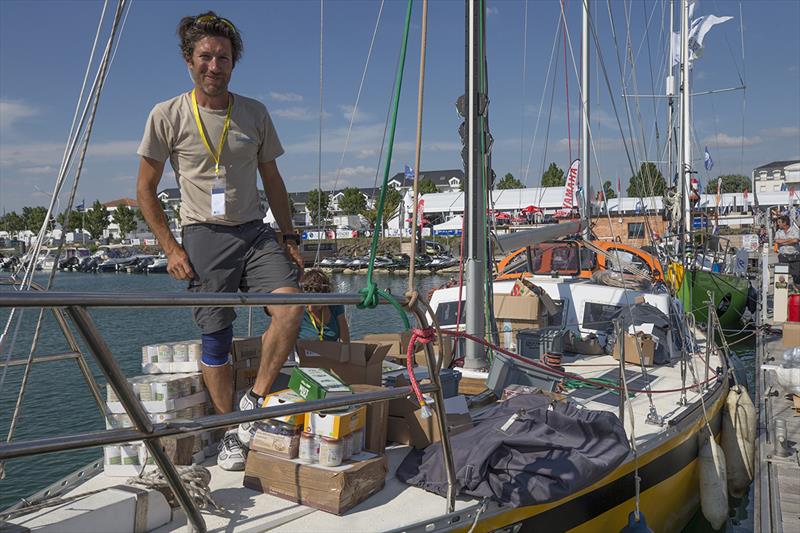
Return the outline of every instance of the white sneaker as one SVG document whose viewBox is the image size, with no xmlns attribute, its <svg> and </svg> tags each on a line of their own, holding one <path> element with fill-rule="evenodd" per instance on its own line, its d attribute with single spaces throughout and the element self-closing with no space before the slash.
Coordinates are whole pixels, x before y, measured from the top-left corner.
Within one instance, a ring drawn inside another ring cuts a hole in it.
<svg viewBox="0 0 800 533">
<path fill-rule="evenodd" d="M 248 447 L 252 439 L 254 431 L 254 426 L 252 422 L 246 422 L 238 425 L 238 439 L 243 446 Z M 248 390 L 242 397 L 239 403 L 239 410 L 242 411 L 251 410 L 260 407 L 250 396 L 250 390 Z"/>
<path fill-rule="evenodd" d="M 246 450 L 238 439 L 236 430 L 229 430 L 223 437 L 218 447 L 219 452 L 218 455 L 217 463 L 222 469 L 230 471 L 239 471 L 244 470 L 246 459 Z"/>
</svg>

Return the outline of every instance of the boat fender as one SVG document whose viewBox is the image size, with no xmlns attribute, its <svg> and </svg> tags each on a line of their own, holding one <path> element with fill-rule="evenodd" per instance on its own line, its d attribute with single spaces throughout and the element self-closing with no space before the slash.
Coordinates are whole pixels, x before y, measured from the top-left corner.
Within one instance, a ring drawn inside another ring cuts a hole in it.
<svg viewBox="0 0 800 533">
<path fill-rule="evenodd" d="M 699 469 L 701 509 L 704 516 L 715 530 L 719 530 L 725 523 L 728 517 L 728 504 L 725 457 L 721 448 L 710 434 L 701 448 L 698 459 Z"/>
<path fill-rule="evenodd" d="M 620 530 L 620 533 L 653 533 L 653 531 L 647 524 L 644 514 L 640 511 L 639 516 L 639 521 L 636 520 L 636 512 L 630 512 L 627 525 Z"/>
<path fill-rule="evenodd" d="M 726 470 L 728 491 L 733 497 L 742 498 L 754 477 L 754 467 L 756 432 L 756 417 L 755 408 L 746 390 L 738 384 L 729 391 L 723 413 L 720 443 L 726 459 Z"/>
</svg>

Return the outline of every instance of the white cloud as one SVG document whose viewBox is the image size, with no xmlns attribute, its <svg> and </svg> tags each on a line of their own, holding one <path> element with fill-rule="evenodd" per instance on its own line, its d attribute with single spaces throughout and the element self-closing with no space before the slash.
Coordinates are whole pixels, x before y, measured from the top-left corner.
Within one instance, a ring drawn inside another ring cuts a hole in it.
<svg viewBox="0 0 800 533">
<path fill-rule="evenodd" d="M 720 148 L 727 148 L 743 146 L 752 146 L 760 144 L 762 141 L 761 137 L 757 136 L 750 137 L 742 136 L 732 136 L 722 133 L 718 135 L 709 137 L 704 140 L 704 144 L 713 145 Z"/>
<path fill-rule="evenodd" d="M 305 107 L 297 106 L 291 106 L 293 107 L 281 108 L 272 110 L 271 114 L 288 120 L 301 121 L 306 121 L 317 120 L 319 116 L 318 112 Z M 326 113 L 323 113 L 323 117 L 330 116 Z"/>
<path fill-rule="evenodd" d="M 64 150 L 64 145 L 60 143 L 28 143 L 11 145 L 7 144 L 0 145 L 0 167 L 13 167 L 26 166 L 30 167 L 59 166 Z M 87 157 L 110 158 L 135 158 L 139 140 L 134 141 L 114 141 L 90 143 L 87 153 Z"/>
<path fill-rule="evenodd" d="M 0 130 L 6 130 L 11 128 L 18 120 L 37 115 L 39 113 L 38 109 L 28 105 L 21 101 L 17 100 L 0 99 Z"/>
<path fill-rule="evenodd" d="M 486 10 L 487 16 L 490 16 L 499 14 L 499 9 L 496 7 L 488 7 Z"/>
<path fill-rule="evenodd" d="M 783 138 L 800 136 L 800 127 L 795 127 L 789 126 L 787 127 L 783 127 L 769 128 L 762 130 L 763 134 L 773 137 L 778 137 Z"/>
<path fill-rule="evenodd" d="M 270 92 L 268 96 L 271 100 L 281 102 L 299 102 L 303 101 L 303 96 L 295 93 L 289 92 L 279 93 L 281 92 Z"/>
<path fill-rule="evenodd" d="M 358 110 L 353 121 L 354 123 L 365 122 L 373 118 L 372 114 L 362 110 Z M 342 113 L 344 119 L 349 122 L 354 111 L 354 106 L 345 104 L 346 105 L 339 105 L 338 107 Z"/>
</svg>

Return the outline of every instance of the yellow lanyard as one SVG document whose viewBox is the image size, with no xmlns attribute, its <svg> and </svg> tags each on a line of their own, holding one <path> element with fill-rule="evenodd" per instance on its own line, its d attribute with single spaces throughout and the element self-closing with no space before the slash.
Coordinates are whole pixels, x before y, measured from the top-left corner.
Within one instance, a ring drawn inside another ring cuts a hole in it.
<svg viewBox="0 0 800 533">
<path fill-rule="evenodd" d="M 219 176 L 219 165 L 221 157 L 221 152 L 226 141 L 229 129 L 232 106 L 233 99 L 233 95 L 229 93 L 229 103 L 223 129 L 217 148 L 217 153 L 213 152 L 205 133 L 201 119 L 194 89 L 191 94 L 193 107 L 193 111 L 197 127 L 200 135 L 207 150 L 215 164 L 215 176 Z"/>
<path fill-rule="evenodd" d="M 310 309 L 307 309 L 307 313 L 310 319 L 315 330 L 318 332 L 319 340 L 324 340 L 324 322 L 320 319 L 320 325 L 318 326 L 313 314 L 311 313 Z M 324 309 L 323 311 L 323 319 L 324 317 Z"/>
</svg>

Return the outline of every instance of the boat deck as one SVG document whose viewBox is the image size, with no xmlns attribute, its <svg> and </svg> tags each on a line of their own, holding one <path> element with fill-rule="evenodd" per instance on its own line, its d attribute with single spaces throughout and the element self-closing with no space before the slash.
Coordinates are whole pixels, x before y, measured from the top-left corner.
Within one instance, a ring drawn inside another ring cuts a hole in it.
<svg viewBox="0 0 800 533">
<path fill-rule="evenodd" d="M 209 531 L 292 531 L 307 530 L 339 532 L 370 531 L 439 531 L 468 526 L 481 505 L 479 501 L 463 498 L 456 499 L 456 513 L 447 516 L 445 499 L 401 482 L 395 476 L 395 471 L 409 450 L 408 446 L 395 445 L 387 449 L 388 467 L 385 488 L 341 516 L 334 515 L 243 487 L 243 472 L 227 472 L 217 468 L 214 457 L 205 462 L 212 474 L 211 495 L 225 513 L 202 512 Z M 635 432 L 638 449 L 643 452 L 670 437 L 674 429 L 665 422 L 677 417 L 699 399 L 698 391 L 688 390 L 688 406 L 678 405 L 679 393 L 656 393 L 651 396 L 656 412 L 666 420 L 662 426 L 645 422 L 651 409 L 647 394 L 637 393 L 630 401 L 634 416 L 633 428 L 627 410 L 625 414 L 625 430 Z M 564 360 L 566 370 L 588 377 L 603 377 L 617 379 L 619 363 L 609 355 L 583 357 L 574 361 Z M 567 392 L 569 398 L 590 409 L 618 412 L 618 395 L 598 389 L 575 389 Z M 667 365 L 646 368 L 653 390 L 680 389 L 680 362 Z M 38 523 L 58 521 L 60 517 L 79 511 L 81 499 L 14 520 L 19 526 L 30 527 Z M 125 478 L 108 477 L 101 473 L 79 486 L 67 495 L 89 492 L 124 484 Z M 626 364 L 626 379 L 631 389 L 639 389 L 644 380 L 641 367 Z M 175 510 L 172 521 L 154 530 L 163 533 L 180 530 L 187 523 L 181 510 Z M 503 510 L 494 505 L 483 511 L 483 516 L 499 514 Z M 720 364 L 715 355 L 710 365 L 711 373 Z M 704 372 L 699 359 L 696 364 L 698 375 Z M 474 414 L 480 419 L 480 411 Z"/>
<path fill-rule="evenodd" d="M 782 338 L 765 341 L 763 350 L 759 352 L 758 365 L 756 373 L 756 396 L 759 425 L 758 449 L 756 457 L 755 488 L 755 519 L 756 529 L 765 532 L 792 532 L 800 530 L 800 414 L 794 408 L 793 401 L 787 397 L 778 385 L 774 373 L 761 368 L 762 364 L 779 360 L 785 348 L 782 343 Z M 787 452 L 779 452 L 776 446 L 773 423 L 777 419 L 785 421 L 789 445 Z"/>
</svg>

